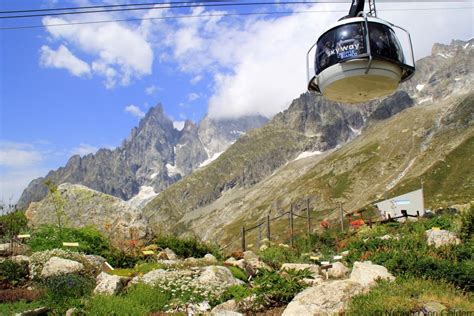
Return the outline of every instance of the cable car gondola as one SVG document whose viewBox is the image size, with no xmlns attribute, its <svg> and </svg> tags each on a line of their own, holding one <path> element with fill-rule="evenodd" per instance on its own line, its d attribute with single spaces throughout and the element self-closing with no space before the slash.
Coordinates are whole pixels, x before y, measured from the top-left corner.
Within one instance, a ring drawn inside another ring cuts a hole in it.
<svg viewBox="0 0 474 316">
<path fill-rule="evenodd" d="M 307 53 L 308 89 L 323 95 L 326 99 L 346 103 L 359 103 L 368 101 L 388 95 L 394 92 L 400 83 L 409 79 L 415 72 L 413 52 L 410 34 L 402 28 L 376 17 L 375 0 L 369 0 L 370 11 L 365 15 L 364 10 L 365 1 L 353 0 L 349 14 L 341 19 L 321 35 Z M 309 54 L 316 46 L 315 61 L 315 76 L 309 80 Z M 400 31 L 406 35 L 405 47 L 401 44 L 395 30 Z"/>
</svg>

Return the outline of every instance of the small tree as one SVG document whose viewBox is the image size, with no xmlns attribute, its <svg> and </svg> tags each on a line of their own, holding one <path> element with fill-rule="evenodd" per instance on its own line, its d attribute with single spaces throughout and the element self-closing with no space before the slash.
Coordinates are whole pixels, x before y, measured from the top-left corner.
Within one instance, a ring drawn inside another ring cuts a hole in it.
<svg viewBox="0 0 474 316">
<path fill-rule="evenodd" d="M 64 224 L 63 220 L 66 215 L 64 208 L 65 203 L 63 198 L 58 190 L 58 186 L 54 184 L 51 180 L 47 179 L 44 183 L 48 189 L 48 195 L 53 204 L 57 223 L 57 225 L 61 233 L 61 230 Z"/>
</svg>

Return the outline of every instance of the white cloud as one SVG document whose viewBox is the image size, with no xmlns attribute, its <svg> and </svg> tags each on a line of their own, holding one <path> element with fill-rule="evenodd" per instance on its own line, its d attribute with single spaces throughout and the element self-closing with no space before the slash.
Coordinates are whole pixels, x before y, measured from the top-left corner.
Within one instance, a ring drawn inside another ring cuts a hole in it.
<svg viewBox="0 0 474 316">
<path fill-rule="evenodd" d="M 29 144 L 6 142 L 0 142 L 0 167 L 19 168 L 35 165 L 43 160 L 43 156 L 42 152 L 37 149 L 33 146 Z"/>
<path fill-rule="evenodd" d="M 79 77 L 85 76 L 89 76 L 91 72 L 90 66 L 85 62 L 74 55 L 70 51 L 66 46 L 60 45 L 56 51 L 50 48 L 49 46 L 43 45 L 40 50 L 40 65 L 44 67 L 65 69 L 69 71 L 72 75 Z"/>
<path fill-rule="evenodd" d="M 127 112 L 139 118 L 143 118 L 145 115 L 145 113 L 138 107 L 134 105 L 129 105 L 125 107 L 125 112 Z"/>
<path fill-rule="evenodd" d="M 152 95 L 154 94 L 158 91 L 158 87 L 154 85 L 152 85 L 150 86 L 145 89 L 145 93 L 148 95 Z"/>
<path fill-rule="evenodd" d="M 191 84 L 194 85 L 198 83 L 203 79 L 202 75 L 197 75 L 193 77 L 190 81 Z"/>
<path fill-rule="evenodd" d="M 187 96 L 187 100 L 190 102 L 192 102 L 200 98 L 200 95 L 196 93 L 193 92 L 193 93 L 188 94 Z"/>
<path fill-rule="evenodd" d="M 151 74 L 154 54 L 150 45 L 143 36 L 140 29 L 121 23 L 115 23 L 72 25 L 65 27 L 46 27 L 46 28 L 53 40 L 64 41 L 74 45 L 78 49 L 94 58 L 92 65 L 92 73 L 105 77 L 104 85 L 108 88 L 113 88 L 116 84 L 127 85 L 135 78 L 139 78 L 145 75 Z M 54 24 L 58 24 L 72 22 L 81 22 L 84 17 L 64 18 L 45 17 L 43 20 L 43 25 Z M 111 19 L 113 15 L 99 14 L 94 16 L 98 19 Z"/>
<path fill-rule="evenodd" d="M 80 143 L 79 146 L 76 147 L 71 150 L 71 155 L 77 155 L 84 156 L 88 154 L 95 153 L 99 150 L 99 148 L 95 146 L 88 144 L 84 143 Z"/>
<path fill-rule="evenodd" d="M 0 171 L 0 200 L 6 203 L 10 203 L 10 199 L 12 203 L 16 203 L 20 197 L 23 191 L 27 186 L 31 180 L 45 175 L 49 170 L 33 166 L 19 169 L 11 169 L 4 172 Z"/>
<path fill-rule="evenodd" d="M 174 128 L 181 131 L 184 127 L 185 123 L 185 121 L 173 121 L 173 124 Z"/>
</svg>

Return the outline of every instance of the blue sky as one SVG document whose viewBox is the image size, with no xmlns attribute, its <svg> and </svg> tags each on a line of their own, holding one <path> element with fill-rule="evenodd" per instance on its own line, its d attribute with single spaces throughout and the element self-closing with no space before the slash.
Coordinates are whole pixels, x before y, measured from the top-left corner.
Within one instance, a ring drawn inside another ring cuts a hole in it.
<svg viewBox="0 0 474 316">
<path fill-rule="evenodd" d="M 346 12 L 349 4 L 319 4 L 294 6 L 226 8 L 197 8 L 182 10 L 155 10 L 25 19 L 16 21 L 0 20 L 0 27 L 23 25 L 45 25 L 76 22 L 138 18 L 155 18 L 173 15 L 215 15 L 211 17 L 139 21 L 36 28 L 20 30 L 0 30 L 0 200 L 18 199 L 22 190 L 31 180 L 63 165 L 72 154 L 87 154 L 101 147 L 117 147 L 151 105 L 162 103 L 167 114 L 179 127 L 184 118 L 198 122 L 208 111 L 214 117 L 237 117 L 248 114 L 261 114 L 269 117 L 286 108 L 292 100 L 305 90 L 305 51 L 323 30 Z M 412 34 L 417 58 L 428 55 L 434 42 L 449 43 L 452 38 L 467 39 L 473 36 L 473 9 L 455 10 L 432 10 L 445 7 L 473 7 L 472 1 L 443 3 L 382 3 L 378 4 L 379 16 L 406 27 Z M 60 7 L 95 4 L 127 3 L 124 1 L 67 1 L 1 0 L 0 11 Z M 267 11 L 294 11 L 293 14 L 279 15 L 221 16 L 230 13 Z"/>
</svg>

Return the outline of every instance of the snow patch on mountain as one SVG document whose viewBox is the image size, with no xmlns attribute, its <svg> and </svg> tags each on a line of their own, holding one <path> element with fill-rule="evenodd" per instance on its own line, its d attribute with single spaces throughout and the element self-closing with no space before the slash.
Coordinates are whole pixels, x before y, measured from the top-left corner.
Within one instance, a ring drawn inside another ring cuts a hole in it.
<svg viewBox="0 0 474 316">
<path fill-rule="evenodd" d="M 213 156 L 204 161 L 199 165 L 200 168 L 208 165 L 219 157 L 223 152 L 224 151 L 220 152 L 219 152 L 212 155 Z"/>
<path fill-rule="evenodd" d="M 146 205 L 146 204 L 158 195 L 151 186 L 141 186 L 138 194 L 134 196 L 125 203 L 129 204 L 131 206 L 139 209 Z"/>
</svg>

